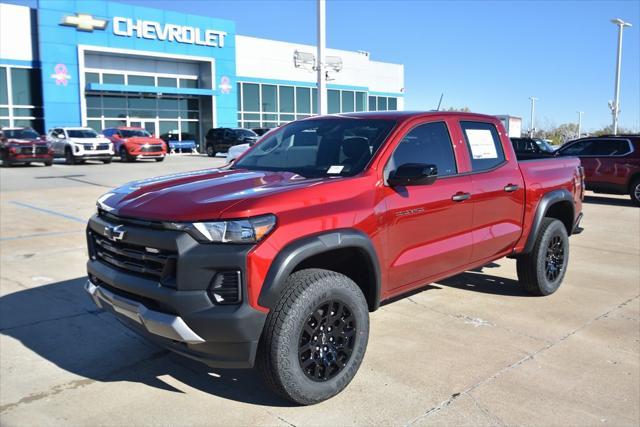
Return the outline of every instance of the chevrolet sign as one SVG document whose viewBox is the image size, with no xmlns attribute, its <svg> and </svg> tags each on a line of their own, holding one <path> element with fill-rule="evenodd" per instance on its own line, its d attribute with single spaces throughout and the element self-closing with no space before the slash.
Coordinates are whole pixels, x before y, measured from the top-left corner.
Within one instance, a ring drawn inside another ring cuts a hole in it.
<svg viewBox="0 0 640 427">
<path fill-rule="evenodd" d="M 75 14 L 77 15 L 69 16 L 65 16 L 59 25 L 76 27 L 77 30 L 82 31 L 89 32 L 93 32 L 94 29 L 99 30 L 104 30 L 107 25 L 107 21 L 102 19 L 93 18 L 93 16 L 88 14 L 80 13 Z"/>
<path fill-rule="evenodd" d="M 203 30 L 189 26 L 185 26 L 172 24 L 163 24 L 153 21 L 139 20 L 141 19 L 134 20 L 122 17 L 113 17 L 113 33 L 119 36 L 140 38 L 173 42 L 223 48 L 224 46 L 224 38 L 228 33 L 211 29 Z"/>
</svg>

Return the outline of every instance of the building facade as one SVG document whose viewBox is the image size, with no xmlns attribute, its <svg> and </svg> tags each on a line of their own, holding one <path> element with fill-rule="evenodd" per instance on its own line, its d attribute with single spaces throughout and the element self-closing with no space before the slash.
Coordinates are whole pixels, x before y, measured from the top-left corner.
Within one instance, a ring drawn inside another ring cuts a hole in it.
<svg viewBox="0 0 640 427">
<path fill-rule="evenodd" d="M 172 131 L 199 141 L 210 127 L 274 127 L 293 120 L 316 114 L 316 75 L 309 64 L 300 64 L 299 59 L 316 53 L 313 46 L 236 35 L 234 22 L 226 20 L 104 1 L 40 0 L 37 9 L 0 3 L 0 126 L 31 126 L 42 132 L 54 127 L 83 125 L 99 130 L 115 126 L 140 126 L 159 136 Z M 327 54 L 340 64 L 328 73 L 328 113 L 403 109 L 404 70 L 402 65 L 372 61 L 368 53 L 327 49 Z"/>
</svg>

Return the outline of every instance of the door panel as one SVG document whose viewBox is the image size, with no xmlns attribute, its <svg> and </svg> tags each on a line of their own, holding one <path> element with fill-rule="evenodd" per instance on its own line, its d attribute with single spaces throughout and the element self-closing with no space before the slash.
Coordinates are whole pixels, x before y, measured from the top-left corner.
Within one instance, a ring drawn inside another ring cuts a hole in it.
<svg viewBox="0 0 640 427">
<path fill-rule="evenodd" d="M 404 187 L 400 190 L 384 187 L 387 211 L 384 223 L 388 225 L 388 280 L 390 289 L 421 282 L 450 270 L 466 265 L 471 255 L 472 241 L 471 231 L 473 206 L 471 200 L 456 202 L 452 200 L 452 196 L 459 192 L 471 192 L 471 179 L 468 175 L 439 179 L 432 185 Z"/>
</svg>

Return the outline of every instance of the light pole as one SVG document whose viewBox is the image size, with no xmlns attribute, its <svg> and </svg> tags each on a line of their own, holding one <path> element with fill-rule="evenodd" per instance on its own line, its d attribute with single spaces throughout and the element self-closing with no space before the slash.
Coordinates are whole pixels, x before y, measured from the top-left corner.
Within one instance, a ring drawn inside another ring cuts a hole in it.
<svg viewBox="0 0 640 427">
<path fill-rule="evenodd" d="M 631 24 L 622 20 L 622 19 L 617 18 L 610 21 L 618 26 L 618 46 L 617 51 L 616 72 L 615 79 L 614 100 L 610 107 L 612 111 L 613 119 L 613 134 L 616 135 L 618 130 L 619 102 L 620 79 L 621 69 L 622 41 L 624 27 L 631 27 Z"/>
<path fill-rule="evenodd" d="M 318 35 L 317 60 L 317 111 L 319 115 L 325 115 L 327 112 L 327 104 L 326 81 L 324 55 L 326 40 L 325 15 L 326 5 L 324 0 L 317 0 Z"/>
<path fill-rule="evenodd" d="M 577 111 L 578 115 L 578 123 L 577 134 L 577 138 L 580 138 L 581 136 L 581 126 L 582 116 L 584 112 L 582 111 Z"/>
<path fill-rule="evenodd" d="M 538 98 L 532 97 L 530 97 L 531 104 L 530 121 L 530 127 L 529 136 L 532 137 L 534 136 L 535 128 L 534 124 L 535 112 L 535 101 L 539 99 Z"/>
</svg>

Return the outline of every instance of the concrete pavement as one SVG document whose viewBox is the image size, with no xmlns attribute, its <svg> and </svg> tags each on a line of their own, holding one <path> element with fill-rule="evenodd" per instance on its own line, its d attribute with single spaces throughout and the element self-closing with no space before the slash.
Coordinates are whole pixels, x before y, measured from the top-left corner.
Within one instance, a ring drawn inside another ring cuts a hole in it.
<svg viewBox="0 0 640 427">
<path fill-rule="evenodd" d="M 365 360 L 353 383 L 339 396 L 313 407 L 295 407 L 271 395 L 253 371 L 212 369 L 159 348 L 138 337 L 109 315 L 98 310 L 83 292 L 86 255 L 84 236 L 85 221 L 95 209 L 95 199 L 112 187 L 133 179 L 221 165 L 220 159 L 187 156 L 168 158 L 164 163 L 124 164 L 3 168 L 0 173 L 0 425 L 150 425 L 506 425 L 639 425 L 640 416 L 640 212 L 625 197 L 589 196 L 585 205 L 584 233 L 571 238 L 570 265 L 564 284 L 556 294 L 542 298 L 528 297 L 517 285 L 514 260 L 502 259 L 482 269 L 426 286 L 422 291 L 386 305 L 371 315 L 371 335 Z"/>
</svg>

